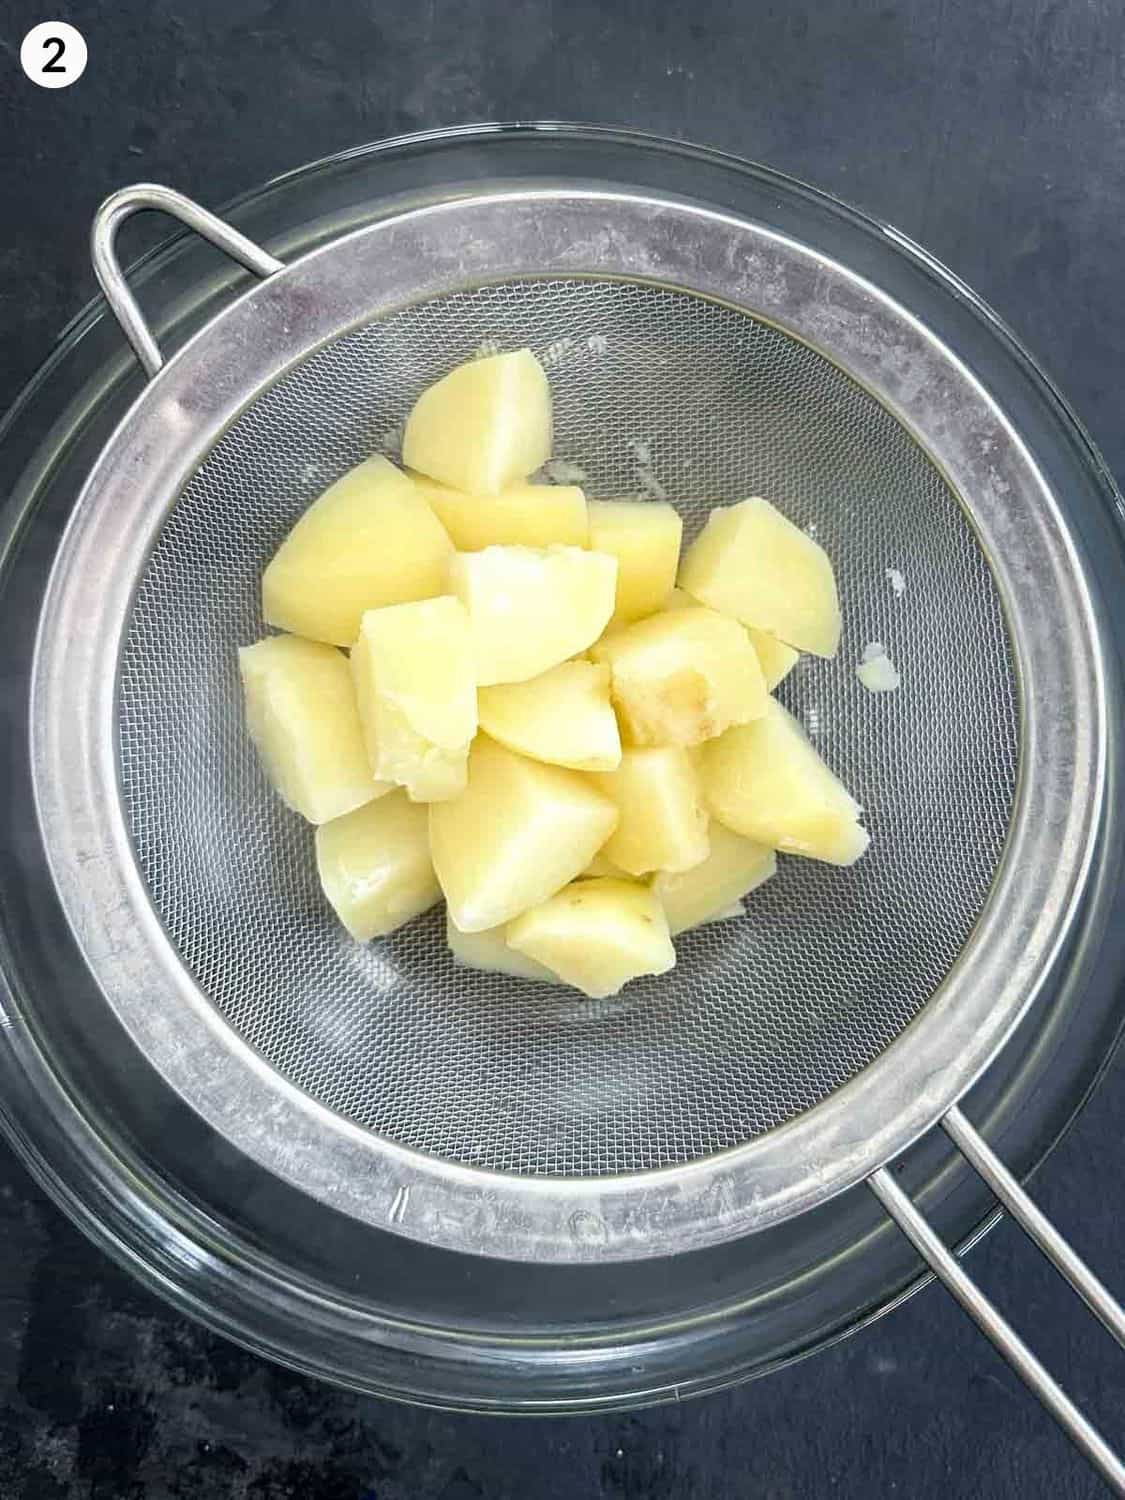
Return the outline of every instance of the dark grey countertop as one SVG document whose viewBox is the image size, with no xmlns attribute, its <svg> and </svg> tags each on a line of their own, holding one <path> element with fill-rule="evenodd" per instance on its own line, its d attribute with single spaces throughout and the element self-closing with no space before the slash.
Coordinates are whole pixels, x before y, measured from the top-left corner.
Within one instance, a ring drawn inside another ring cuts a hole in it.
<svg viewBox="0 0 1125 1500">
<path fill-rule="evenodd" d="M 85 241 L 92 208 L 108 190 L 136 178 L 165 181 L 212 205 L 308 159 L 387 134 L 484 118 L 585 118 L 640 127 L 717 145 L 806 178 L 906 230 L 984 295 L 1038 354 L 1084 417 L 1115 471 L 1125 473 L 1119 380 L 1124 380 L 1125 16 L 1117 0 L 839 0 L 677 4 L 580 0 L 382 0 L 204 0 L 157 6 L 137 0 L 55 7 L 0 0 L 0 404 L 7 404 L 92 288 Z M 785 1372 L 723 1396 L 631 1416 L 515 1423 L 429 1413 L 335 1392 L 270 1366 L 183 1321 L 129 1281 L 76 1233 L 3 1148 L 0 1152 L 0 1491 L 5 1500 L 568 1500 L 589 1496 L 682 1500 L 735 1496 L 754 1500 L 1098 1496 L 1100 1488 L 1058 1432 L 939 1290 L 929 1290 L 866 1333 Z M 1014 1229 L 1005 1223 L 972 1255 L 972 1270 L 1033 1339 L 1037 1351 L 1119 1442 L 1125 1437 L 1125 1359 L 1081 1313 Z M 1041 1201 L 1121 1290 L 1125 1074 L 1119 1062 L 1037 1183 Z M 67 91 L 39 91 L 18 70 L 19 40 L 34 22 L 61 15 L 83 28 L 91 56 L 85 76 Z"/>
</svg>

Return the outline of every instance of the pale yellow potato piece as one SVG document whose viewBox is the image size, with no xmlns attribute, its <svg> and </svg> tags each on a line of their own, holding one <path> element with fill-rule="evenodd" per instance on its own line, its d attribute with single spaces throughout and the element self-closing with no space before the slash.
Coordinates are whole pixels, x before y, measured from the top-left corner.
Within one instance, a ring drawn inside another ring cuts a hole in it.
<svg viewBox="0 0 1125 1500">
<path fill-rule="evenodd" d="M 480 685 L 526 681 L 587 649 L 601 634 L 613 610 L 617 565 L 615 557 L 574 547 L 556 546 L 540 549 L 517 546 L 493 546 L 478 552 L 454 553 L 448 568 L 449 589 L 468 610 Z"/>
<path fill-rule="evenodd" d="M 298 520 L 265 570 L 262 581 L 262 611 L 267 623 L 313 639 L 349 648 L 358 636 L 361 619 L 366 610 L 442 594 L 453 547 L 445 531 L 408 477 L 381 456 L 365 460 L 328 488 Z"/>
<path fill-rule="evenodd" d="M 693 598 L 678 586 L 674 586 L 660 605 L 661 610 L 668 612 L 690 608 L 700 607 L 700 601 Z"/>
<path fill-rule="evenodd" d="M 479 692 L 480 725 L 491 737 L 509 748 L 534 759 L 586 771 L 610 770 L 621 762 L 621 745 L 617 721 L 609 698 L 610 673 L 607 667 L 580 660 L 564 662 L 541 675 L 524 682 L 482 687 Z"/>
<path fill-rule="evenodd" d="M 454 488 L 471 493 L 495 494 L 538 469 L 550 455 L 552 432 L 551 398 L 547 378 L 536 357 L 526 349 L 473 360 L 456 368 L 425 391 L 413 407 L 404 430 L 403 459 L 407 466 Z"/>
<path fill-rule="evenodd" d="M 736 833 L 784 852 L 843 865 L 853 864 L 869 845 L 869 834 L 858 824 L 860 809 L 847 790 L 821 759 L 796 721 L 773 700 L 765 717 L 730 730 L 702 750 L 700 776 L 713 816 Z"/>
<path fill-rule="evenodd" d="M 370 764 L 376 778 L 405 787 L 411 799 L 423 803 L 457 797 L 466 787 L 469 746 L 477 729 L 475 666 L 467 614 L 457 599 L 445 596 L 367 612 L 363 617 L 359 637 L 351 653 L 351 668 Z"/>
<path fill-rule="evenodd" d="M 767 632 L 750 627 L 745 628 L 758 657 L 767 689 L 771 691 L 787 676 L 799 659 L 800 653 Z M 674 611 L 699 607 L 700 602 L 677 586 L 672 591 L 662 606 L 665 611 Z"/>
<path fill-rule="evenodd" d="M 556 544 L 586 547 L 588 539 L 587 503 L 583 491 L 576 486 L 517 483 L 495 495 L 467 494 L 413 473 L 411 477 L 459 551 L 477 551 L 491 545 L 521 545 L 539 547 Z"/>
<path fill-rule="evenodd" d="M 647 887 L 633 882 L 610 879 L 592 879 L 574 883 L 511 923 L 507 930 L 508 946 L 548 967 L 560 980 L 577 988 L 591 998 L 603 998 L 616 994 L 627 982 L 639 976 L 662 974 L 675 966 L 675 955 L 664 911 L 657 897 Z"/>
<path fill-rule="evenodd" d="M 604 841 L 604 856 L 628 874 L 636 876 L 659 870 L 684 871 L 702 862 L 709 854 L 708 817 L 689 752 L 678 747 L 624 749 L 618 770 L 593 775 L 591 779 L 615 804 L 620 815 L 614 833 Z"/>
<path fill-rule="evenodd" d="M 618 578 L 613 624 L 619 626 L 658 611 L 676 580 L 682 536 L 682 522 L 674 507 L 667 503 L 651 501 L 591 501 L 588 506 L 589 547 L 616 556 L 618 560 Z"/>
<path fill-rule="evenodd" d="M 696 745 L 723 732 L 726 728 L 763 715 L 768 696 L 757 654 L 743 625 L 713 610 L 698 607 L 661 612 L 607 635 L 590 652 L 596 661 L 607 664 L 612 674 L 612 693 L 626 741 L 634 745 Z"/>
<path fill-rule="evenodd" d="M 581 873 L 580 878 L 594 878 L 607 877 L 621 879 L 628 879 L 633 878 L 610 860 L 603 851 L 598 851 L 588 865 Z"/>
<path fill-rule="evenodd" d="M 238 651 L 247 726 L 268 778 L 286 804 L 316 825 L 334 819 L 390 791 L 389 785 L 377 782 L 370 769 L 346 656 L 332 646 L 284 635 L 267 638 Z"/>
<path fill-rule="evenodd" d="M 747 633 L 758 656 L 767 688 L 771 691 L 788 676 L 799 659 L 800 653 L 768 632 L 747 626 Z"/>
<path fill-rule="evenodd" d="M 772 876 L 776 870 L 776 855 L 772 848 L 741 837 L 715 821 L 709 826 L 710 853 L 704 861 L 689 871 L 678 873 L 661 872 L 652 878 L 652 889 L 662 903 L 673 935 L 705 923 L 743 914 L 740 899 Z"/>
<path fill-rule="evenodd" d="M 348 932 L 360 943 L 390 933 L 439 901 L 441 894 L 429 853 L 427 809 L 411 803 L 401 789 L 391 794 L 317 828 L 315 841 L 318 872 L 325 895 Z"/>
<path fill-rule="evenodd" d="M 468 788 L 457 800 L 430 804 L 430 840 L 434 865 L 455 925 L 463 932 L 480 932 L 499 926 L 547 898 L 578 875 L 607 840 L 617 823 L 616 805 L 578 772 L 537 762 L 511 752 L 482 734 L 477 737 L 470 752 Z"/>
<path fill-rule="evenodd" d="M 447 915 L 446 931 L 448 945 L 456 963 L 482 972 L 493 972 L 529 980 L 558 983 L 557 976 L 541 964 L 509 947 L 506 938 L 508 928 L 504 926 L 477 933 L 462 933 Z"/>
<path fill-rule="evenodd" d="M 741 901 L 737 901 L 707 917 L 698 925 L 705 925 L 737 919 L 745 915 L 745 909 Z"/>
<path fill-rule="evenodd" d="M 755 628 L 770 633 L 792 647 L 826 657 L 834 656 L 838 648 L 841 622 L 836 585 L 831 563 L 821 547 L 764 499 L 754 498 L 712 512 L 702 532 L 686 553 L 679 573 L 679 586 L 696 599 Z"/>
</svg>

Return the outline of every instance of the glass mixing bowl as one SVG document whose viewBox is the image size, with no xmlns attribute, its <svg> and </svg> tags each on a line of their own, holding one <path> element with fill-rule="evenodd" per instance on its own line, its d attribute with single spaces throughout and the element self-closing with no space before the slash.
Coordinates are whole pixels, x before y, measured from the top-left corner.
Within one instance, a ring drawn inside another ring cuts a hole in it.
<svg viewBox="0 0 1125 1500">
<path fill-rule="evenodd" d="M 375 1230 L 302 1195 L 222 1142 L 136 1051 L 83 967 L 49 878 L 31 803 L 27 740 L 28 683 L 39 604 L 60 532 L 97 453 L 142 387 L 141 373 L 100 301 L 78 316 L 0 427 L 4 503 L 0 611 L 7 651 L 3 758 L 9 836 L 0 867 L 0 1122 L 34 1175 L 89 1236 L 177 1307 L 255 1350 L 320 1377 L 380 1394 L 453 1407 L 499 1411 L 584 1411 L 678 1398 L 763 1373 L 852 1331 L 922 1285 L 919 1260 L 863 1187 L 775 1230 L 676 1258 L 600 1266 L 526 1265 L 458 1255 Z M 946 271 L 897 233 L 786 177 L 707 150 L 618 131 L 550 124 L 467 128 L 395 140 L 337 156 L 285 176 L 222 210 L 241 231 L 285 260 L 392 212 L 507 182 L 574 180 L 649 188 L 766 223 L 844 263 L 908 307 L 955 350 L 1004 407 L 1056 491 L 1067 495 L 1093 567 L 1120 546 L 1122 502 L 1093 446 L 1047 378 L 994 315 Z M 1115 746 L 1108 818 L 1074 937 L 1024 1024 L 964 1103 L 966 1111 L 1021 1176 L 1032 1170 L 1071 1120 L 1111 1053 L 1120 1025 L 1116 996 L 1125 965 L 1119 745 Z M 129 274 L 163 349 L 173 351 L 245 288 L 245 275 L 184 234 L 148 254 Z M 967 1244 L 997 1217 L 987 1190 L 936 1131 L 896 1164 L 905 1186 L 948 1240 Z M 1125 647 L 1125 602 L 1109 628 Z"/>
</svg>

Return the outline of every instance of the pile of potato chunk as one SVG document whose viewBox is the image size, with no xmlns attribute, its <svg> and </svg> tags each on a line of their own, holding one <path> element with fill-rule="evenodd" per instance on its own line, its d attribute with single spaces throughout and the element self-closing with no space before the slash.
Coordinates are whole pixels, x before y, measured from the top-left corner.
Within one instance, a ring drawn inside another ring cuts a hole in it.
<svg viewBox="0 0 1125 1500">
<path fill-rule="evenodd" d="M 776 871 L 776 851 L 850 865 L 868 845 L 856 804 L 771 692 L 804 652 L 833 656 L 841 633 L 835 578 L 824 551 L 762 498 L 717 509 L 681 560 L 681 520 L 672 505 L 648 500 L 587 500 L 580 488 L 529 482 L 551 452 L 551 397 L 544 370 L 528 349 L 462 364 L 423 393 L 405 426 L 402 471 L 382 456 L 366 460 L 326 489 L 285 538 L 262 578 L 263 618 L 281 632 L 240 650 L 247 724 L 268 777 L 286 804 L 312 823 L 322 889 L 347 931 L 360 942 L 389 933 L 445 898 L 449 949 L 467 967 L 575 986 L 591 998 L 612 995 L 631 979 L 672 969 L 676 933 L 742 913 L 741 899 Z"/>
</svg>

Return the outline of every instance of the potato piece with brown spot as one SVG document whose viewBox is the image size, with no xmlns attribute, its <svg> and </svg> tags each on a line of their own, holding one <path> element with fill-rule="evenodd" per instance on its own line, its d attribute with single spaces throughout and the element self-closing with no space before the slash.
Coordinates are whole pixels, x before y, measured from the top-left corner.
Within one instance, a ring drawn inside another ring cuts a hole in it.
<svg viewBox="0 0 1125 1500">
<path fill-rule="evenodd" d="M 609 635 L 592 648 L 593 659 L 609 666 L 612 676 L 612 693 L 627 741 L 634 745 L 696 745 L 723 732 L 726 728 L 761 716 L 766 710 L 767 694 L 759 659 L 742 624 L 705 607 L 661 612 Z"/>
<path fill-rule="evenodd" d="M 506 938 L 508 928 L 503 926 L 476 933 L 462 933 L 447 915 L 446 932 L 448 946 L 456 964 L 487 973 L 495 973 L 533 981 L 558 983 L 558 977 L 541 964 L 508 946 Z"/>
<path fill-rule="evenodd" d="M 563 981 L 579 989 L 590 998 L 604 998 L 616 994 L 629 981 L 643 975 L 664 974 L 676 964 L 665 913 L 657 897 L 644 885 L 609 878 L 577 881 L 510 924 L 507 934 L 508 946 L 547 967 Z"/>
</svg>

